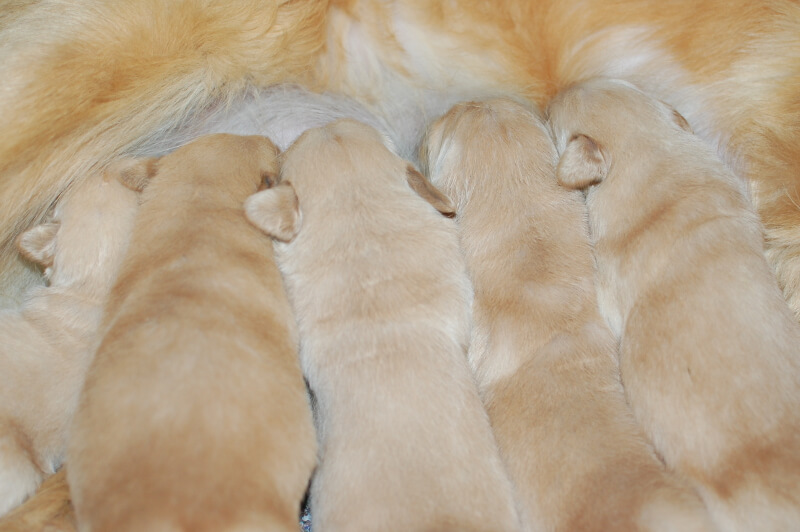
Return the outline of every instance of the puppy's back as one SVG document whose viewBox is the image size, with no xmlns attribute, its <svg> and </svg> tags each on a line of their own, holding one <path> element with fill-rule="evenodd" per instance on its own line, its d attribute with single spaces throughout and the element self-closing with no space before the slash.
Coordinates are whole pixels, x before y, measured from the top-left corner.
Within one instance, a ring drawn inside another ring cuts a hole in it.
<svg viewBox="0 0 800 532">
<path fill-rule="evenodd" d="M 106 320 L 107 329 L 88 379 L 71 452 L 70 480 L 76 487 L 75 501 L 78 518 L 94 530 L 145 529 L 170 523 L 196 530 L 215 530 L 226 526 L 265 523 L 291 530 L 296 524 L 298 507 L 314 462 L 313 428 L 295 350 L 296 334 L 279 273 L 272 258 L 271 241 L 245 221 L 242 204 L 246 197 L 277 172 L 276 152 L 267 139 L 211 135 L 153 163 L 155 172 L 146 188 L 130 251 L 112 297 Z"/>
<path fill-rule="evenodd" d="M 276 247 L 304 340 L 300 356 L 315 398 L 322 458 L 312 483 L 311 500 L 316 525 L 330 530 L 397 531 L 456 530 L 518 530 L 513 496 L 465 358 L 469 332 L 470 290 L 453 222 L 440 214 L 451 211 L 449 203 L 403 160 L 391 153 L 375 130 L 345 120 L 304 134 L 286 153 L 281 178 L 296 191 L 303 222 L 294 240 Z"/>
<path fill-rule="evenodd" d="M 508 100 L 460 103 L 432 126 L 422 149 L 433 181 L 457 201 L 461 240 L 475 291 L 473 341 L 469 351 L 500 449 L 515 484 L 524 524 L 531 529 L 566 530 L 658 530 L 660 525 L 687 530 L 712 530 L 700 500 L 675 478 L 664 471 L 636 424 L 625 402 L 614 358 L 614 342 L 597 309 L 592 254 L 581 193 L 560 188 L 555 179 L 556 151 L 542 118 L 535 112 Z"/>
</svg>

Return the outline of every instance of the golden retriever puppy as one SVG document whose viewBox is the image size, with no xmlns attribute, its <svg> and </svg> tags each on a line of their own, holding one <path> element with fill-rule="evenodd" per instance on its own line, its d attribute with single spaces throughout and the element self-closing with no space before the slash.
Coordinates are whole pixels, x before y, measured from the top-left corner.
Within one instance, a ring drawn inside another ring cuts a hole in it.
<svg viewBox="0 0 800 532">
<path fill-rule="evenodd" d="M 221 531 L 296 530 L 300 507 L 315 461 L 315 440 L 309 403 L 296 352 L 296 328 L 272 252 L 271 240 L 245 220 L 242 202 L 278 173 L 277 150 L 266 137 L 205 136 L 158 160 L 144 160 L 126 176 L 132 184 L 146 185 L 128 253 L 110 297 L 103 323 L 103 336 L 85 384 L 69 443 L 68 478 L 81 531 Z"/>
<path fill-rule="evenodd" d="M 44 477 L 51 474 L 61 465 L 65 451 L 69 423 L 77 405 L 78 397 L 94 348 L 103 307 L 125 254 L 138 204 L 138 194 L 121 183 L 115 174 L 131 163 L 122 161 L 103 172 L 87 177 L 57 203 L 50 221 L 27 230 L 16 241 L 23 256 L 43 267 L 48 284 L 31 289 L 19 310 L 7 310 L 0 313 L 0 516 L 17 505 L 35 490 Z"/>
<path fill-rule="evenodd" d="M 509 99 L 458 104 L 432 126 L 422 147 L 422 161 L 428 168 L 430 180 L 455 202 L 462 247 L 475 291 L 473 338 L 469 353 L 500 449 L 515 486 L 526 530 L 571 531 L 715 531 L 700 498 L 684 482 L 664 469 L 626 404 L 616 364 L 616 343 L 598 310 L 594 284 L 593 259 L 581 193 L 560 188 L 555 179 L 557 154 L 545 122 L 538 114 Z"/>
<path fill-rule="evenodd" d="M 689 129 L 682 115 L 626 82 L 598 78 L 576 86 L 559 95 L 548 110 L 561 157 L 557 172 L 559 182 L 569 188 L 585 189 L 597 264 L 601 311 L 620 340 L 620 362 L 623 382 L 634 413 L 668 465 L 694 481 L 721 531 L 794 531 L 800 523 L 800 330 L 764 257 L 761 225 L 749 202 L 745 185 Z"/>
<path fill-rule="evenodd" d="M 311 485 L 311 503 L 314 527 L 327 531 L 430 531 L 434 530 L 503 531 L 519 529 L 512 492 L 465 356 L 469 338 L 471 288 L 459 250 L 455 224 L 441 214 L 452 215 L 452 204 L 408 163 L 391 152 L 376 129 L 351 120 L 342 120 L 304 133 L 283 156 L 280 184 L 248 198 L 245 207 L 249 220 L 277 239 L 276 254 L 297 319 L 301 338 L 300 358 L 314 398 L 321 461 Z"/>
</svg>

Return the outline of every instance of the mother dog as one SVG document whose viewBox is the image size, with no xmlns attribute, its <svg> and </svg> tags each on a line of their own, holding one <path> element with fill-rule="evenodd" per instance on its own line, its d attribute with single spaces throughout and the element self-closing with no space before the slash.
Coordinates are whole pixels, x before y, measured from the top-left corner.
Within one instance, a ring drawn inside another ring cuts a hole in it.
<svg viewBox="0 0 800 532">
<path fill-rule="evenodd" d="M 767 231 L 768 254 L 795 312 L 800 309 L 800 215 L 797 186 L 800 162 L 800 4 L 791 0 L 677 0 L 666 3 L 655 0 L 500 0 L 489 3 L 436 0 L 240 0 L 234 4 L 221 0 L 135 0 L 123 3 L 100 0 L 3 0 L 0 4 L 0 114 L 3 118 L 0 147 L 0 284 L 5 301 L 11 304 L 33 276 L 20 265 L 12 246 L 14 236 L 40 218 L 62 189 L 91 166 L 105 164 L 124 151 L 146 156 L 170 146 L 171 132 L 188 122 L 200 120 L 211 110 L 235 104 L 253 89 L 289 81 L 350 94 L 396 125 L 401 155 L 410 155 L 426 122 L 458 100 L 490 94 L 515 92 L 541 105 L 563 86 L 594 74 L 628 79 L 678 109 L 702 138 L 715 147 L 735 170 L 751 179 L 757 206 Z"/>
</svg>

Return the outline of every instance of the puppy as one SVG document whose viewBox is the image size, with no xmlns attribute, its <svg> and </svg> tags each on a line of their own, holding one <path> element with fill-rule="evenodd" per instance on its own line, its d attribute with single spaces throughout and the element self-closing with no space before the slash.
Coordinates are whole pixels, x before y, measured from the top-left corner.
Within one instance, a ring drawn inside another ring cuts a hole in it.
<svg viewBox="0 0 800 532">
<path fill-rule="evenodd" d="M 558 531 L 663 530 L 715 530 L 699 497 L 678 478 L 664 470 L 626 404 L 615 360 L 615 342 L 597 309 L 592 256 L 581 195 L 559 187 L 555 181 L 557 154 L 546 125 L 539 115 L 509 99 L 459 104 L 431 126 L 420 153 L 433 183 L 455 201 L 462 245 L 475 291 L 473 338 L 469 353 L 500 449 L 516 488 L 525 529 Z"/>
<path fill-rule="evenodd" d="M 451 203 L 411 166 L 388 149 L 380 133 L 368 126 L 347 119 L 305 132 L 283 156 L 280 185 L 254 195 L 244 204 L 249 220 L 279 241 L 275 251 L 298 321 L 301 338 L 301 362 L 314 397 L 321 461 L 312 483 L 311 499 L 314 527 L 328 531 L 422 531 L 439 530 L 502 531 L 518 529 L 511 485 L 506 476 L 465 356 L 469 337 L 471 289 L 459 251 L 455 223 L 441 215 L 452 215 Z"/>
<path fill-rule="evenodd" d="M 215 135 L 201 138 L 158 160 L 144 160 L 125 177 L 140 186 L 147 182 L 128 254 L 112 292 L 103 322 L 103 337 L 89 372 L 70 441 L 68 475 L 80 529 L 90 531 L 227 530 L 296 530 L 300 507 L 315 461 L 315 441 L 309 403 L 296 352 L 297 335 L 280 276 L 273 259 L 270 239 L 245 221 L 242 202 L 277 173 L 277 150 L 267 138 Z"/>
<path fill-rule="evenodd" d="M 129 163 L 121 160 L 104 172 L 87 177 L 57 203 L 51 220 L 26 231 L 16 240 L 19 250 L 29 260 L 42 266 L 49 284 L 31 289 L 20 309 L 0 312 L 0 515 L 5 514 L 33 492 L 45 476 L 52 474 L 62 463 L 66 445 L 68 426 L 77 404 L 79 392 L 91 357 L 103 307 L 125 253 L 138 203 L 138 194 L 124 186 L 115 175 Z"/>
<path fill-rule="evenodd" d="M 559 182 L 569 188 L 585 190 L 599 278 L 601 311 L 620 340 L 620 362 L 623 381 L 632 409 L 668 465 L 694 481 L 721 531 L 794 531 L 800 522 L 800 331 L 765 260 L 761 226 L 749 203 L 744 186 L 690 130 L 683 116 L 625 82 L 597 78 L 560 93 L 550 107 L 550 117 L 561 157 L 557 172 Z"/>
</svg>

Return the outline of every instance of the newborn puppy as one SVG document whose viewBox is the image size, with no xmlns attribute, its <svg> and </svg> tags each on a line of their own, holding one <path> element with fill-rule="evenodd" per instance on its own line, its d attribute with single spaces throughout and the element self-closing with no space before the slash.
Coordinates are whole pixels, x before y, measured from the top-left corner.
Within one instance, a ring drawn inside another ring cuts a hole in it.
<svg viewBox="0 0 800 532">
<path fill-rule="evenodd" d="M 706 511 L 696 493 L 662 467 L 626 404 L 615 359 L 616 343 L 597 309 L 592 256 L 581 194 L 559 187 L 555 180 L 557 154 L 545 123 L 537 114 L 515 102 L 502 99 L 459 104 L 431 126 L 420 153 L 433 183 L 455 201 L 462 246 L 475 291 L 473 339 L 469 352 L 500 449 L 516 488 L 525 530 L 574 531 L 648 530 L 714 531 Z"/>
<path fill-rule="evenodd" d="M 128 255 L 112 292 L 103 324 L 104 335 L 88 375 L 70 442 L 68 474 L 80 529 L 93 531 L 255 531 L 296 530 L 300 507 L 315 461 L 315 441 L 309 403 L 296 352 L 296 330 L 269 239 L 245 220 L 242 202 L 277 174 L 277 150 L 267 138 L 216 135 L 201 138 L 158 160 L 144 160 L 126 176 L 131 183 L 146 184 Z"/>
<path fill-rule="evenodd" d="M 103 307 L 124 256 L 138 204 L 138 194 L 122 185 L 115 174 L 125 169 L 129 161 L 121 161 L 104 172 L 87 177 L 57 203 L 51 221 L 27 230 L 17 240 L 18 249 L 28 259 L 44 267 L 48 285 L 34 288 L 28 294 L 20 310 L 0 312 L 0 516 L 15 507 L 34 491 L 44 477 L 53 473 L 61 464 L 65 450 L 68 428 L 91 357 Z"/>
<path fill-rule="evenodd" d="M 562 92 L 549 108 L 559 152 L 558 181 L 566 187 L 585 189 L 598 269 L 601 310 L 620 340 L 622 379 L 635 414 L 667 464 L 694 481 L 721 531 L 795 531 L 800 521 L 800 331 L 764 258 L 761 226 L 747 199 L 745 186 L 691 131 L 677 112 L 625 82 L 597 78 Z"/>
<path fill-rule="evenodd" d="M 453 214 L 451 202 L 427 182 L 412 166 L 388 150 L 380 133 L 368 126 L 347 119 L 305 132 L 283 156 L 280 185 L 252 196 L 245 205 L 249 220 L 284 243 L 276 244 L 276 253 L 298 321 L 301 338 L 301 361 L 314 397 L 321 461 L 312 483 L 311 498 L 314 527 L 327 531 L 505 531 L 518 529 L 511 485 L 507 478 L 465 356 L 469 337 L 471 289 L 459 251 L 455 224 L 443 216 Z"/>
</svg>

